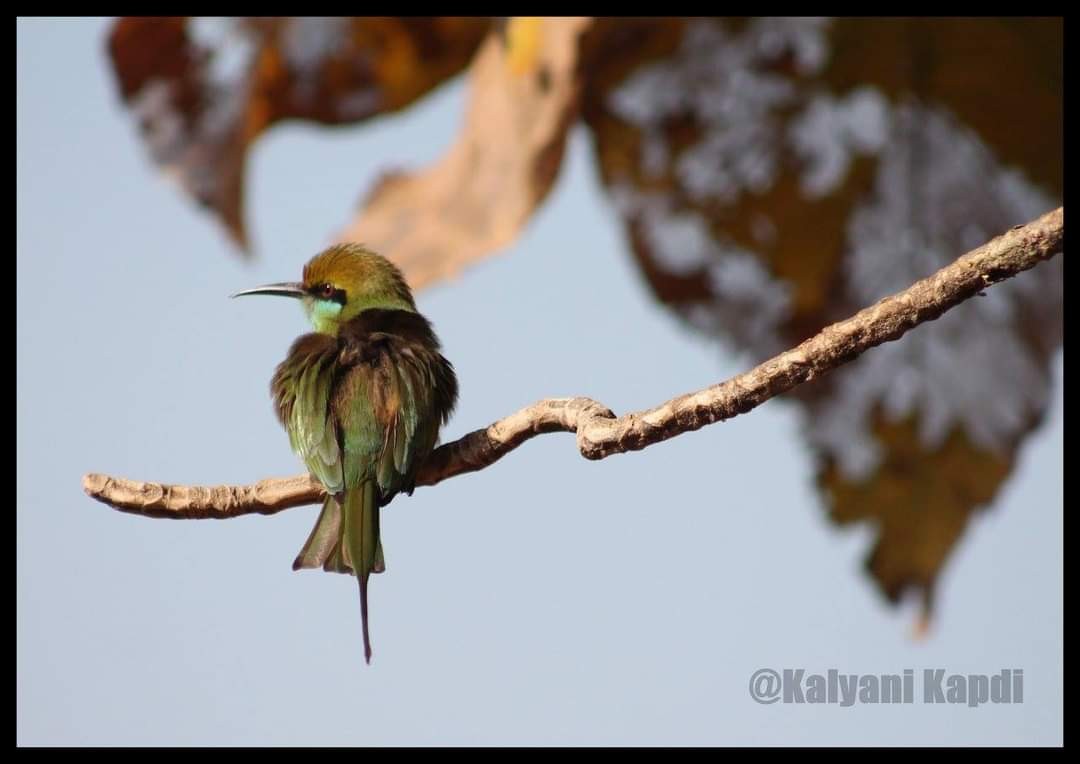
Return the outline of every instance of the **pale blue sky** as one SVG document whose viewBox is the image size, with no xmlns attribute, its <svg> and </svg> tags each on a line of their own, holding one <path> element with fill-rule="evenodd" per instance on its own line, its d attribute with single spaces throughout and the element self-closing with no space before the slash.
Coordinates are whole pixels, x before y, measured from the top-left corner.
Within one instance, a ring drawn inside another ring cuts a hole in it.
<svg viewBox="0 0 1080 764">
<path fill-rule="evenodd" d="M 451 84 L 406 113 L 356 128 L 277 127 L 255 146 L 248 169 L 248 221 L 258 258 L 248 265 L 234 255 L 220 229 L 151 166 L 113 87 L 104 52 L 107 21 L 17 21 L 17 737 L 20 744 L 1059 744 L 1062 739 L 1062 402 L 1060 354 L 1048 420 L 1020 453 L 1018 468 L 994 508 L 976 519 L 945 570 L 934 632 L 925 643 L 910 640 L 915 607 L 888 608 L 861 569 L 871 533 L 829 527 L 813 488 L 810 456 L 798 435 L 798 411 L 782 401 L 639 453 L 586 463 L 568 435 L 541 436 L 493 467 L 396 500 L 383 515 L 388 574 L 372 579 L 373 664 L 363 665 L 356 585 L 350 578 L 289 569 L 318 511 L 314 507 L 224 522 L 151 520 L 113 511 L 83 496 L 79 477 L 89 471 L 174 482 L 239 483 L 301 471 L 271 410 L 267 381 L 294 337 L 307 329 L 295 305 L 226 300 L 238 288 L 298 277 L 302 264 L 328 241 L 382 168 L 427 163 L 447 145 L 461 115 L 462 83 Z M 542 397 L 582 394 L 622 411 L 644 407 L 742 371 L 747 363 L 687 331 L 654 303 L 628 255 L 616 218 L 600 193 L 585 134 L 577 132 L 551 199 L 508 251 L 419 296 L 459 374 L 462 402 L 444 437 L 451 439 Z M 982 707 L 757 705 L 748 695 L 749 677 L 760 667 L 888 674 L 931 667 L 962 673 L 1025 669 L 1025 703 Z"/>
</svg>

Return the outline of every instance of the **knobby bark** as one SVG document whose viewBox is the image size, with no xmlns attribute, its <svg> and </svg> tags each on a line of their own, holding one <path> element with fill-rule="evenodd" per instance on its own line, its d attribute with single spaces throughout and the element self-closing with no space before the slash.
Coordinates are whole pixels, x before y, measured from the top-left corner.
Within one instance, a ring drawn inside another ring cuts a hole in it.
<svg viewBox="0 0 1080 764">
<path fill-rule="evenodd" d="M 457 475 L 486 468 L 533 436 L 550 432 L 574 432 L 582 456 L 599 460 L 613 454 L 640 449 L 675 436 L 749 411 L 766 401 L 847 362 L 879 344 L 896 339 L 923 322 L 934 320 L 951 308 L 996 283 L 1020 273 L 1061 252 L 1063 237 L 1063 207 L 1023 226 L 1017 226 L 901 292 L 885 298 L 848 319 L 828 326 L 806 341 L 725 382 L 669 400 L 654 408 L 617 417 L 601 404 L 586 398 L 545 399 L 437 449 L 419 470 L 417 486 L 430 486 Z M 252 485 L 204 487 L 142 482 L 90 473 L 82 478 L 86 494 L 119 510 L 153 517 L 190 518 L 225 518 L 254 513 L 272 514 L 291 507 L 319 502 L 324 495 L 321 486 L 310 476 L 266 479 Z"/>
</svg>

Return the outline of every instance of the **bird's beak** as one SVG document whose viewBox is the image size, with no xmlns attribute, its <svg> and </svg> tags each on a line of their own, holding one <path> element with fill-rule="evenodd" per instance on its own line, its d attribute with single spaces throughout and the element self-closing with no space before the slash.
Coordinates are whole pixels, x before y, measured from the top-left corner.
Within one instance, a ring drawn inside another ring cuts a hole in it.
<svg viewBox="0 0 1080 764">
<path fill-rule="evenodd" d="M 297 298 L 305 297 L 307 294 L 302 284 L 286 282 L 265 285 L 254 288 L 240 291 L 229 296 L 233 298 L 241 296 L 254 295 L 266 295 L 283 296 Z"/>
</svg>

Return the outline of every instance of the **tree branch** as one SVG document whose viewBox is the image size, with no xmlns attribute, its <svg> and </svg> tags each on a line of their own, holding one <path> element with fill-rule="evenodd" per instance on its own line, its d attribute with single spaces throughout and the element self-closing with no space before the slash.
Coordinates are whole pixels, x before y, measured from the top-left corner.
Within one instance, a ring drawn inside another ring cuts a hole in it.
<svg viewBox="0 0 1080 764">
<path fill-rule="evenodd" d="M 613 454 L 635 450 L 752 410 L 766 401 L 847 362 L 879 344 L 896 339 L 919 324 L 933 319 L 989 286 L 1026 270 L 1062 251 L 1064 208 L 1059 208 L 1026 225 L 1017 226 L 900 293 L 885 298 L 848 319 L 824 328 L 821 332 L 797 346 L 728 381 L 668 401 L 652 409 L 617 417 L 597 402 L 584 398 L 546 399 L 437 449 L 419 470 L 417 485 L 434 485 L 453 476 L 486 468 L 535 435 L 551 432 L 576 432 L 578 449 L 587 459 L 601 459 Z M 248 486 L 198 487 L 139 482 L 90 473 L 82 478 L 86 494 L 119 510 L 154 517 L 189 518 L 224 518 L 253 513 L 270 514 L 295 506 L 319 502 L 324 495 L 321 486 L 310 476 L 263 480 Z"/>
</svg>

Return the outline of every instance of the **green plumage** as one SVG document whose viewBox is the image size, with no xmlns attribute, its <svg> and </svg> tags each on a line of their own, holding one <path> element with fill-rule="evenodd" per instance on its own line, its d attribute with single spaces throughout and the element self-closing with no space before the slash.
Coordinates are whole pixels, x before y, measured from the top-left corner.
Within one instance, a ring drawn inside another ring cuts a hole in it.
<svg viewBox="0 0 1080 764">
<path fill-rule="evenodd" d="M 298 337 L 272 379 L 271 390 L 278 416 L 288 433 L 291 446 L 329 494 L 312 532 L 294 562 L 293 569 L 322 567 L 326 571 L 356 574 L 359 583 L 366 661 L 371 658 L 367 621 L 367 587 L 369 574 L 385 570 L 379 527 L 379 510 L 400 492 L 412 493 L 418 468 L 436 446 L 440 426 L 448 419 L 457 398 L 457 385 L 452 366 L 439 352 L 439 343 L 427 320 L 416 311 L 404 280 L 389 262 L 352 244 L 326 251 L 306 266 L 304 284 L 267 286 L 250 292 L 301 297 L 319 332 Z"/>
</svg>

